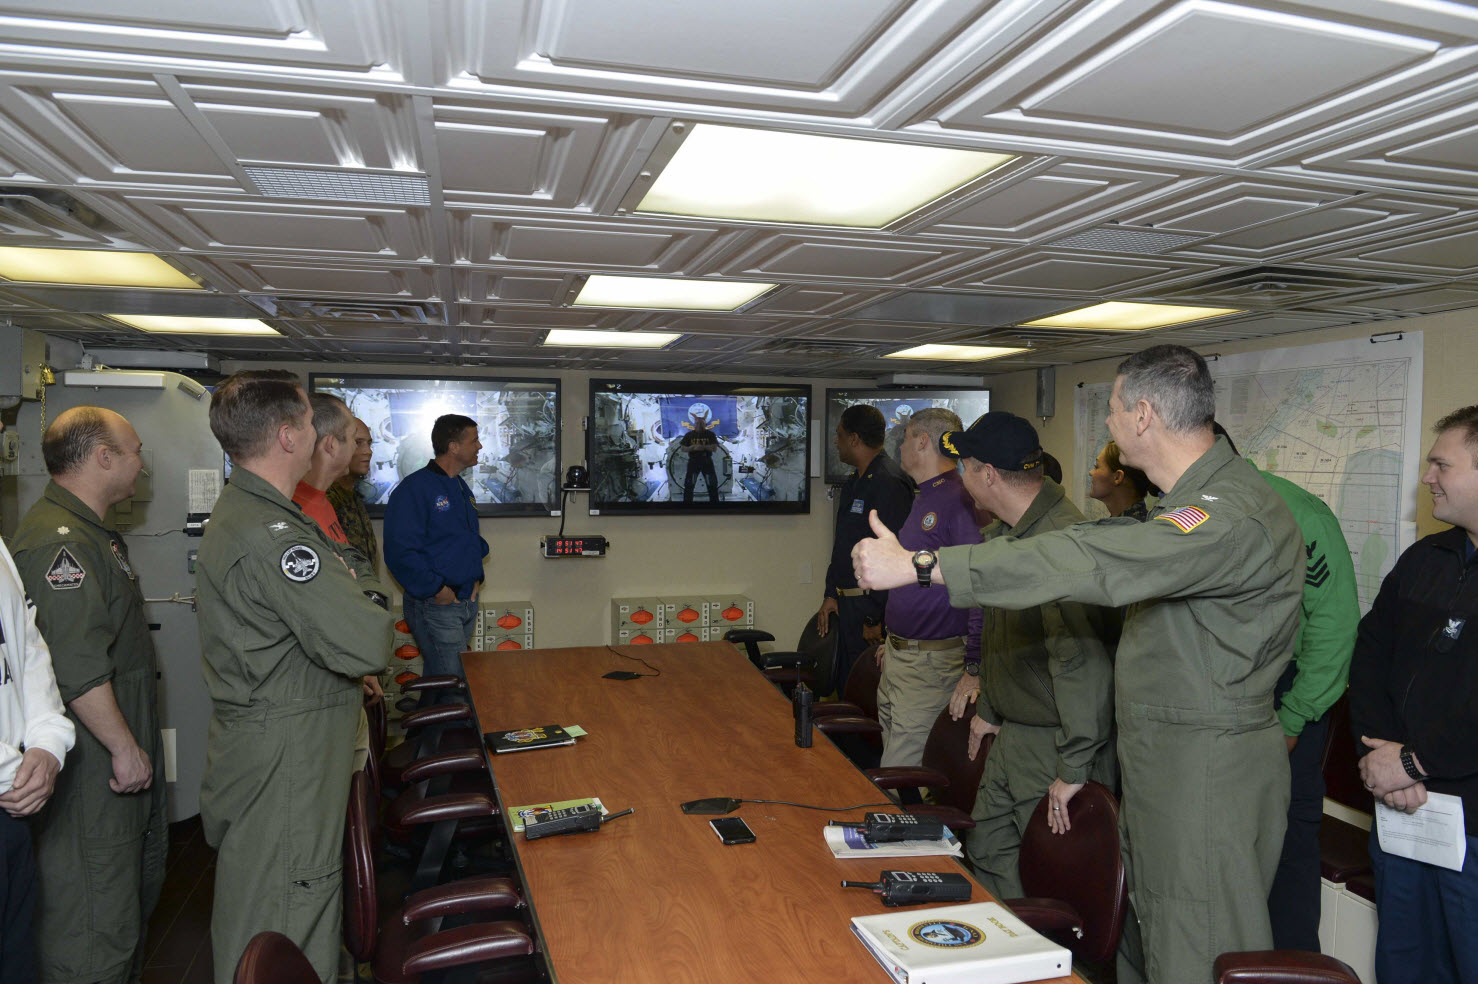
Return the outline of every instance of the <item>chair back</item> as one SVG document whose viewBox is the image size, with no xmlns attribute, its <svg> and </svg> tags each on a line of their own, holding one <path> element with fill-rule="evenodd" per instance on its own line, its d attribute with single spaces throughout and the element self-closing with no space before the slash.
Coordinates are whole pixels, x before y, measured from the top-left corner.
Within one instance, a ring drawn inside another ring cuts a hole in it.
<svg viewBox="0 0 1478 984">
<path fill-rule="evenodd" d="M 816 625 L 816 618 L 814 614 L 807 618 L 796 646 L 796 651 L 806 654 L 814 663 L 815 692 L 823 696 L 829 694 L 835 689 L 836 660 L 840 635 L 840 621 L 833 617 L 830 630 L 824 637 L 819 634 Z"/>
<path fill-rule="evenodd" d="M 1326 788 L 1325 796 L 1343 805 L 1366 813 L 1372 810 L 1372 796 L 1364 787 L 1359 774 L 1357 740 L 1351 731 L 1348 693 L 1346 691 L 1331 708 L 1322 770 Z"/>
<path fill-rule="evenodd" d="M 947 705 L 936 719 L 927 738 L 921 763 L 923 767 L 938 771 L 948 778 L 950 786 L 931 790 L 937 803 L 955 807 L 967 815 L 972 812 L 986 759 L 994 739 L 994 735 L 986 735 L 981 750 L 973 762 L 968 756 L 969 725 L 975 714 L 971 706 L 958 721 L 952 720 Z"/>
<path fill-rule="evenodd" d="M 281 933 L 268 931 L 259 933 L 249 941 L 238 962 L 233 979 L 234 984 L 319 984 L 319 977 L 310 962 L 294 942 Z"/>
<path fill-rule="evenodd" d="M 388 725 L 386 701 L 383 696 L 373 700 L 365 700 L 364 709 L 368 724 L 369 747 L 365 767 L 369 782 L 369 794 L 372 803 L 378 801 L 383 786 L 382 761 L 386 749 Z"/>
<path fill-rule="evenodd" d="M 1083 938 L 1066 942 L 1077 957 L 1088 962 L 1104 962 L 1114 957 L 1127 909 L 1126 877 L 1120 851 L 1118 804 L 1110 791 L 1101 783 L 1090 781 L 1067 804 L 1071 829 L 1063 835 L 1052 834 L 1047 819 L 1051 806 L 1045 795 L 1031 817 L 1020 846 L 1019 873 L 1027 896 L 1054 898 L 1071 904 L 1083 920 Z"/>
<path fill-rule="evenodd" d="M 854 662 L 841 694 L 841 699 L 859 707 L 867 717 L 876 720 L 878 716 L 878 690 L 881 672 L 876 662 L 876 646 L 870 646 L 861 653 Z M 825 693 L 821 688 L 818 679 L 817 693 Z"/>
<path fill-rule="evenodd" d="M 370 960 L 374 954 L 378 931 L 378 903 L 373 852 L 374 848 L 373 827 L 375 802 L 371 799 L 369 779 L 364 771 L 354 773 L 351 783 L 344 837 L 344 858 L 342 878 L 343 906 L 343 943 L 357 963 Z"/>
</svg>

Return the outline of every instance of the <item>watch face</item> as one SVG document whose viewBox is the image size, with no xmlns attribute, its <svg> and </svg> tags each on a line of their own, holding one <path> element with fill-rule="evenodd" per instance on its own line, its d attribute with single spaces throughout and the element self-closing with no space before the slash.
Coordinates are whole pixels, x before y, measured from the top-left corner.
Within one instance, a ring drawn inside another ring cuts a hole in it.
<svg viewBox="0 0 1478 984">
<path fill-rule="evenodd" d="M 914 565 L 918 568 L 926 568 L 931 567 L 936 563 L 935 555 L 931 552 L 926 550 L 922 550 L 915 553 L 912 558 Z"/>
</svg>

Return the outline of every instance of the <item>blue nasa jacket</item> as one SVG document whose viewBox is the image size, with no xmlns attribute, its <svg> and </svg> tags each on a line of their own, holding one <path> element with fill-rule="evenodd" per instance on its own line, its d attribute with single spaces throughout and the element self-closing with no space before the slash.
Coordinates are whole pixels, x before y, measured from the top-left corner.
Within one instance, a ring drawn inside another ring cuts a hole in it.
<svg viewBox="0 0 1478 984">
<path fill-rule="evenodd" d="M 459 476 L 449 476 L 434 461 L 405 478 L 389 496 L 384 519 L 384 550 L 387 567 L 408 597 L 424 600 L 433 597 L 443 585 L 451 585 L 461 599 L 469 598 L 476 585 L 483 580 L 482 562 L 490 547 L 480 535 L 472 490 Z"/>
</svg>

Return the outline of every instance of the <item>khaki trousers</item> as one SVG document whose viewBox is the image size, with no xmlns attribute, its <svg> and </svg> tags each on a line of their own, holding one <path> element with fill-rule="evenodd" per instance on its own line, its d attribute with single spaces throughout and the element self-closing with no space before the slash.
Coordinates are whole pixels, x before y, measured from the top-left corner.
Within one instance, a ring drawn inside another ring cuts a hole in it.
<svg viewBox="0 0 1478 984">
<path fill-rule="evenodd" d="M 922 649 L 910 647 L 907 641 L 889 635 L 885 650 L 886 654 L 878 691 L 878 719 L 883 728 L 884 749 L 880 763 L 883 767 L 920 765 L 929 733 L 938 715 L 948 703 L 963 672 L 964 641 L 945 649 Z"/>
</svg>

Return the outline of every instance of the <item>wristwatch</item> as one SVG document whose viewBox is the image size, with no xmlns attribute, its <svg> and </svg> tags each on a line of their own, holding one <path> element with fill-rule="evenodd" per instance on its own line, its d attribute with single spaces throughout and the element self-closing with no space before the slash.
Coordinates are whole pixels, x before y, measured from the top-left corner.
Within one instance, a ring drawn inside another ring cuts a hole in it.
<svg viewBox="0 0 1478 984">
<path fill-rule="evenodd" d="M 968 662 L 964 664 L 964 673 L 973 677 L 978 677 L 980 672 L 980 664 L 977 662 Z"/>
<path fill-rule="evenodd" d="M 912 561 L 915 568 L 919 586 L 926 588 L 931 585 L 931 575 L 937 563 L 937 554 L 930 550 L 919 550 L 912 555 Z"/>
<path fill-rule="evenodd" d="M 1415 763 L 1414 756 L 1409 745 L 1404 745 L 1401 750 L 1399 758 L 1402 765 L 1409 778 L 1415 781 L 1421 781 L 1430 778 L 1419 770 Z"/>
</svg>

